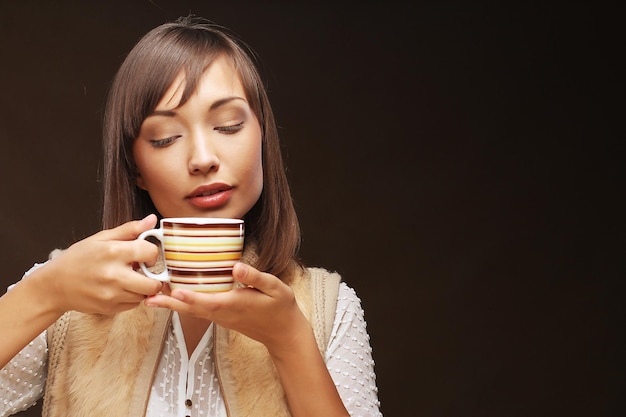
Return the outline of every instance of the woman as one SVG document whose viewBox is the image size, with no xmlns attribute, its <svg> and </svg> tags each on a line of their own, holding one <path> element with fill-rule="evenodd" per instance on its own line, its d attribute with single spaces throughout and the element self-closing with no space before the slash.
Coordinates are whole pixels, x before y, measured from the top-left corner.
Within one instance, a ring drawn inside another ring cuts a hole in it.
<svg viewBox="0 0 626 417">
<path fill-rule="evenodd" d="M 2 348 L 0 385 L 9 394 L 0 415 L 9 415 L 26 407 L 42 394 L 45 369 L 44 415 L 325 416 L 379 416 L 371 350 L 358 297 L 337 275 L 319 268 L 305 268 L 298 260 L 299 228 L 281 158 L 278 136 L 269 101 L 249 50 L 225 29 L 199 18 L 189 17 L 153 29 L 134 47 L 118 71 L 111 88 L 104 121 L 105 170 L 104 231 L 75 244 L 49 262 L 37 266 L 1 299 L 0 313 L 20 311 L 17 321 L 0 320 L 0 328 L 17 335 Z M 226 293 L 203 294 L 164 287 L 132 269 L 139 261 L 161 267 L 156 246 L 135 238 L 156 223 L 155 212 L 160 217 L 230 217 L 246 219 L 246 246 L 243 259 L 232 271 L 239 287 Z M 34 343 L 26 344 L 51 325 Z"/>
</svg>

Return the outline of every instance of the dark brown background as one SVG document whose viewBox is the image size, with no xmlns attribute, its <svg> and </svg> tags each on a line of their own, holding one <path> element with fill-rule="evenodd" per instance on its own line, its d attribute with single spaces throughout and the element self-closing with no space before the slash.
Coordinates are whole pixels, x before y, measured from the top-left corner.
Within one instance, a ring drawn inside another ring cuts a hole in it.
<svg viewBox="0 0 626 417">
<path fill-rule="evenodd" d="M 100 116 L 106 88 L 121 60 L 139 37 L 152 27 L 191 11 L 233 29 L 260 54 L 285 146 L 288 170 L 304 232 L 302 255 L 308 263 L 338 270 L 362 298 L 373 346 L 382 410 L 386 416 L 611 416 L 619 414 L 624 388 L 624 346 L 619 329 L 624 323 L 623 294 L 624 233 L 618 231 L 623 213 L 616 197 L 623 194 L 618 136 L 623 139 L 623 113 L 615 108 L 618 77 L 624 76 L 616 63 L 624 48 L 614 11 L 586 4 L 505 6 L 483 3 L 330 3 L 175 1 L 4 1 L 0 3 L 0 263 L 3 267 L 2 288 L 18 279 L 36 261 L 43 261 L 51 248 L 67 246 L 99 229 Z"/>
</svg>

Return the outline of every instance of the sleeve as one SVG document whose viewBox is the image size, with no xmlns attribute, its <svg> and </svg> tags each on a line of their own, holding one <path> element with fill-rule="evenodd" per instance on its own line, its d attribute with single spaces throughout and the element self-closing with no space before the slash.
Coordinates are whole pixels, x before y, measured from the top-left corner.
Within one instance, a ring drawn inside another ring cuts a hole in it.
<svg viewBox="0 0 626 417">
<path fill-rule="evenodd" d="M 356 417 L 382 417 L 378 397 L 372 352 L 361 302 L 354 290 L 342 281 L 340 285 L 335 319 L 325 359 L 327 367 L 342 399 L 351 416 Z"/>
<path fill-rule="evenodd" d="M 9 416 L 25 410 L 35 405 L 36 401 L 42 398 L 46 379 L 46 363 L 47 359 L 46 332 L 44 332 L 28 345 L 3 368 L 0 371 L 0 417 Z"/>
<path fill-rule="evenodd" d="M 25 410 L 35 405 L 36 401 L 42 398 L 46 379 L 47 359 L 48 354 L 47 347 L 46 332 L 44 331 L 13 358 L 5 367 L 0 370 L 0 417 L 9 416 Z M 36 264 L 25 276 L 42 265 Z"/>
</svg>

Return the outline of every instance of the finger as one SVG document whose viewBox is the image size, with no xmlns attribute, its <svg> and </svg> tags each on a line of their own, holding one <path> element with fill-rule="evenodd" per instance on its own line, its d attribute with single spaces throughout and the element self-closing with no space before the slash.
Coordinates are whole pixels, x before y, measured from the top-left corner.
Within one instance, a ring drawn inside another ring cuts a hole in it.
<svg viewBox="0 0 626 417">
<path fill-rule="evenodd" d="M 171 295 L 171 288 L 167 282 L 164 282 L 161 289 L 161 292 L 166 295 Z"/>
<path fill-rule="evenodd" d="M 118 242 L 123 246 L 125 246 L 126 254 L 128 263 L 133 262 L 143 262 L 150 266 L 156 262 L 159 254 L 159 247 L 156 245 L 146 240 L 141 239 L 139 240 L 135 240 L 128 242 Z"/>
<path fill-rule="evenodd" d="M 193 314 L 193 310 L 192 306 L 183 301 L 164 294 L 158 294 L 151 296 L 147 297 L 144 301 L 145 305 L 151 307 L 158 307 L 165 308 L 176 311 L 182 313 Z"/>
<path fill-rule="evenodd" d="M 112 314 L 117 313 L 124 311 L 130 310 L 138 306 L 143 299 L 140 300 L 131 302 L 129 302 L 119 303 L 114 306 L 108 308 L 103 311 L 93 311 L 96 313 Z"/>
<path fill-rule="evenodd" d="M 145 304 L 148 306 L 168 308 L 181 313 L 185 313 L 199 317 L 207 318 L 214 312 L 221 309 L 223 306 L 232 302 L 233 292 L 203 293 L 190 290 L 179 289 L 175 289 L 171 291 L 171 296 L 161 293 L 146 298 Z"/>
<path fill-rule="evenodd" d="M 120 303 L 113 305 L 110 304 L 102 307 L 103 308 L 95 308 L 91 310 L 83 310 L 87 313 L 106 314 L 110 314 L 121 313 L 119 312 L 130 310 L 138 306 L 141 301 L 136 302 Z"/>
<path fill-rule="evenodd" d="M 232 302 L 234 291 L 216 292 L 202 292 L 185 289 L 172 289 L 170 296 L 173 298 L 191 306 L 201 306 L 201 308 L 211 310 L 217 308 L 222 304 Z"/>
<path fill-rule="evenodd" d="M 122 291 L 111 304 L 118 306 L 129 305 L 134 304 L 136 307 L 140 303 L 145 300 L 147 296 L 133 292 L 129 291 Z"/>
<path fill-rule="evenodd" d="M 139 304 L 142 300 L 139 300 L 135 302 L 122 303 L 118 305 L 118 310 L 120 311 L 124 311 L 132 309 L 138 306 Z"/>
<path fill-rule="evenodd" d="M 159 253 L 159 249 L 156 245 L 145 240 L 141 239 L 142 240 L 102 242 L 104 243 L 100 248 L 105 257 L 122 262 L 132 267 L 137 266 L 139 262 L 147 264 L 149 266 L 153 265 L 156 261 Z"/>
<path fill-rule="evenodd" d="M 143 232 L 153 228 L 156 224 L 157 217 L 153 214 L 151 214 L 140 220 L 132 221 L 123 224 L 115 228 L 102 231 L 95 235 L 101 240 L 134 240 Z"/>
<path fill-rule="evenodd" d="M 146 297 L 146 296 L 123 290 L 124 289 L 119 289 L 116 291 L 111 291 L 105 294 L 100 294 L 91 300 L 88 307 L 84 307 L 79 311 L 87 312 L 91 312 L 109 314 L 130 309 L 140 304 Z"/>
<path fill-rule="evenodd" d="M 127 291 L 131 293 L 137 294 L 143 297 L 155 295 L 160 292 L 163 286 L 162 282 L 145 276 L 139 273 L 131 271 L 128 277 L 123 277 L 123 288 Z"/>
<path fill-rule="evenodd" d="M 278 286 L 281 282 L 279 279 L 270 274 L 261 272 L 254 268 L 246 264 L 239 262 L 233 268 L 233 278 L 237 281 L 245 285 L 253 287 L 262 292 L 271 296 L 276 294 Z"/>
</svg>

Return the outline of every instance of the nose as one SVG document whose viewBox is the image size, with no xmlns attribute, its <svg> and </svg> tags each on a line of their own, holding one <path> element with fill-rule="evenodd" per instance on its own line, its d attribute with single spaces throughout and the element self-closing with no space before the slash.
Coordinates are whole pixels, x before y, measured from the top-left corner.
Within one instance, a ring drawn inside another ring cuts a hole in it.
<svg viewBox="0 0 626 417">
<path fill-rule="evenodd" d="M 189 167 L 189 172 L 193 174 L 201 174 L 203 175 L 219 168 L 220 162 L 217 150 L 212 141 L 209 134 L 199 133 L 192 136 L 190 142 L 188 165 Z"/>
</svg>

